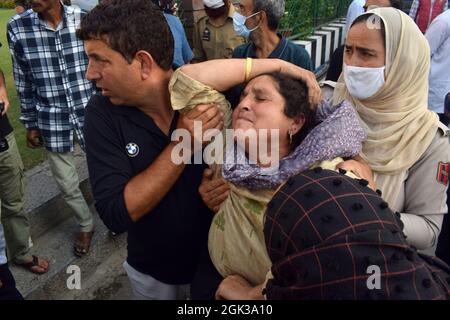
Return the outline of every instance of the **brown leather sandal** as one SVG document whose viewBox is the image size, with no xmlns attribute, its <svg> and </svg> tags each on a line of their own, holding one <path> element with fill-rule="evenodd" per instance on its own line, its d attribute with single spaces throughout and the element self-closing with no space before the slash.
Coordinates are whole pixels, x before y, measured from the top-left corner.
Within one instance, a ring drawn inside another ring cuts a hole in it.
<svg viewBox="0 0 450 320">
<path fill-rule="evenodd" d="M 75 237 L 74 248 L 74 254 L 79 257 L 86 255 L 89 251 L 94 231 L 90 231 L 92 232 L 78 232 Z"/>
<path fill-rule="evenodd" d="M 48 261 L 45 260 L 34 255 L 32 256 L 32 260 L 31 262 L 21 263 L 15 263 L 16 265 L 26 269 L 27 270 L 33 273 L 38 274 L 44 274 L 48 272 L 49 268 L 49 266 Z M 40 262 L 45 262 L 47 263 L 47 267 L 46 268 L 40 265 Z M 41 269 L 45 271 L 40 271 L 36 269 Z"/>
</svg>

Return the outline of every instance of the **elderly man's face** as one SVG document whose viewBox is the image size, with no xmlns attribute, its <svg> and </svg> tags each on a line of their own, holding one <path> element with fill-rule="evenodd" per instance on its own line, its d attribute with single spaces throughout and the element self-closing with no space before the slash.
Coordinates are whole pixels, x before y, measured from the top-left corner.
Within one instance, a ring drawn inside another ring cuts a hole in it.
<svg viewBox="0 0 450 320">
<path fill-rule="evenodd" d="M 253 29 L 258 26 L 259 22 L 260 24 L 260 18 L 261 20 L 260 14 L 255 14 L 254 9 L 254 4 L 253 0 L 241 0 L 239 1 L 234 3 L 237 12 L 246 17 L 251 17 L 247 19 L 246 24 L 247 28 L 252 29 Z"/>
<path fill-rule="evenodd" d="M 241 14 L 245 16 L 249 16 L 253 13 L 254 7 L 253 0 L 241 0 L 234 2 L 234 3 L 236 10 Z"/>
</svg>

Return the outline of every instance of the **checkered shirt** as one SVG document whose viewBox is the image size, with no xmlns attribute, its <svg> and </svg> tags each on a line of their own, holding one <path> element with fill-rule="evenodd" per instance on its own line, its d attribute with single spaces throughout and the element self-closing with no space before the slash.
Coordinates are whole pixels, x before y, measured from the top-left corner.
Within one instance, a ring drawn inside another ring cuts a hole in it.
<svg viewBox="0 0 450 320">
<path fill-rule="evenodd" d="M 51 29 L 46 23 L 39 18 L 38 14 L 30 10 L 20 15 L 15 15 L 9 22 L 7 28 L 7 36 L 12 57 L 15 82 L 21 106 L 21 120 L 27 129 L 40 129 L 47 150 L 54 152 L 64 152 L 73 151 L 73 132 L 75 131 L 81 146 L 84 146 L 83 130 L 84 118 L 84 109 L 94 90 L 94 85 L 85 78 L 88 60 L 84 50 L 83 42 L 76 37 L 76 29 L 85 13 L 78 8 L 64 6 L 63 20 L 56 30 Z"/>
</svg>

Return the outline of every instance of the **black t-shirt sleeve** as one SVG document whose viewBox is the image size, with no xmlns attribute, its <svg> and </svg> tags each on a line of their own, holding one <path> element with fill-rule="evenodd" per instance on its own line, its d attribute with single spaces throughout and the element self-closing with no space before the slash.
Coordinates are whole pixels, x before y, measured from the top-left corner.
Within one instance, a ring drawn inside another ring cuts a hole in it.
<svg viewBox="0 0 450 320">
<path fill-rule="evenodd" d="M 119 233 L 127 231 L 133 223 L 126 208 L 124 196 L 124 192 L 126 184 L 133 178 L 132 169 L 129 160 L 126 155 L 120 139 L 120 132 L 112 119 L 110 107 L 106 105 L 105 99 L 99 96 L 93 96 L 86 107 L 86 111 L 84 133 L 86 144 L 86 152 L 89 172 L 92 189 L 96 204 L 97 212 L 104 223 L 111 231 Z"/>
</svg>

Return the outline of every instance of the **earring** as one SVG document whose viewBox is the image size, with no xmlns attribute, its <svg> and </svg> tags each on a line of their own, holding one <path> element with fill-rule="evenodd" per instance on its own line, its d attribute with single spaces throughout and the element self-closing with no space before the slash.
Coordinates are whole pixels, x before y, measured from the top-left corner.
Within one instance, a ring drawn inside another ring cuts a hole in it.
<svg viewBox="0 0 450 320">
<path fill-rule="evenodd" d="M 291 131 L 289 130 L 288 134 L 289 136 L 290 143 L 292 146 L 293 140 L 293 135 Z"/>
</svg>

